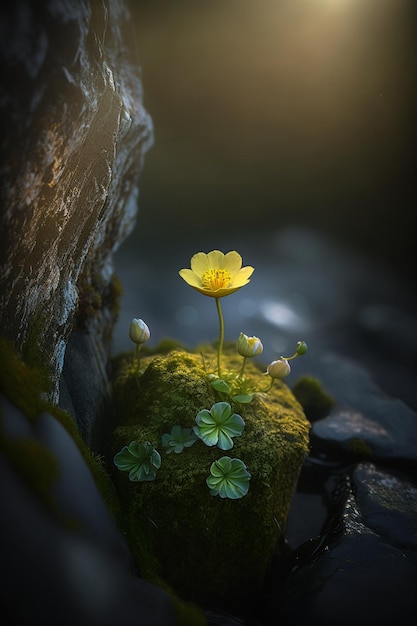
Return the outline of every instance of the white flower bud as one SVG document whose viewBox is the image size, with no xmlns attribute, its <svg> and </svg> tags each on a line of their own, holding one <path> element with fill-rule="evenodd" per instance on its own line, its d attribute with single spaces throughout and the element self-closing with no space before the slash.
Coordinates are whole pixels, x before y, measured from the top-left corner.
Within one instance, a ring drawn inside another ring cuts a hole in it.
<svg viewBox="0 0 417 626">
<path fill-rule="evenodd" d="M 267 372 L 274 380 L 275 378 L 282 379 L 290 373 L 291 369 L 287 359 L 281 357 L 281 359 L 274 361 L 267 366 Z"/>
<path fill-rule="evenodd" d="M 244 357 L 255 357 L 259 355 L 263 352 L 263 346 L 261 340 L 254 336 L 249 338 L 245 333 L 241 332 L 237 342 L 237 350 L 240 355 Z"/>
<path fill-rule="evenodd" d="M 136 344 L 140 344 L 144 343 L 149 340 L 150 336 L 150 331 L 148 327 L 145 322 L 141 319 L 134 318 L 131 322 L 129 328 L 129 336 L 132 342 Z"/>
</svg>

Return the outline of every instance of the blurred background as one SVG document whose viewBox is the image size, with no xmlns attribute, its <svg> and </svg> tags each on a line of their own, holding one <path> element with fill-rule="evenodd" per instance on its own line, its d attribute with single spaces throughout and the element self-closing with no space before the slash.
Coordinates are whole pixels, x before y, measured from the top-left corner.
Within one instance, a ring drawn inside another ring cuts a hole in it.
<svg viewBox="0 0 417 626">
<path fill-rule="evenodd" d="M 415 247 L 415 197 L 413 193 L 413 161 L 416 91 L 416 4 L 414 0 L 130 0 L 143 74 L 144 100 L 154 122 L 155 144 L 148 154 L 140 184 L 141 194 L 138 233 L 159 232 L 186 238 L 238 230 L 254 234 L 300 224 L 318 229 L 335 240 L 372 256 L 402 272 L 409 272 Z"/>
<path fill-rule="evenodd" d="M 116 255 L 116 263 L 125 291 L 115 349 L 131 349 L 125 328 L 132 316 L 153 319 L 154 341 L 168 334 L 190 343 L 216 338 L 217 322 L 214 304 L 190 289 L 176 274 L 196 251 L 236 249 L 256 271 L 249 286 L 224 301 L 227 331 L 261 335 L 260 319 L 273 324 L 275 350 L 291 349 L 284 338 L 313 339 L 319 352 L 328 345 L 360 355 L 360 345 L 370 352 L 370 338 L 390 334 L 390 343 L 406 341 L 394 333 L 393 326 L 414 331 L 415 202 L 413 160 L 416 94 L 415 32 L 415 0 L 130 0 L 142 71 L 145 105 L 154 122 L 154 144 L 146 156 L 140 183 L 139 211 L 136 229 Z M 242 322 L 233 321 L 242 316 L 258 320 L 255 328 L 241 328 Z M 268 296 L 273 303 L 265 314 Z M 263 314 L 257 303 L 263 298 Z M 357 332 L 352 343 L 352 324 Z"/>
</svg>

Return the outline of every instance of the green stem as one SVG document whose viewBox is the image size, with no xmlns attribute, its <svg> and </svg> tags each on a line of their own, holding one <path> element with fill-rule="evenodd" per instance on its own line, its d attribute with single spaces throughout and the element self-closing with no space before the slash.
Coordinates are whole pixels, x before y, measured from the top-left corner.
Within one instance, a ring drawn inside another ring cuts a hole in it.
<svg viewBox="0 0 417 626">
<path fill-rule="evenodd" d="M 284 359 L 288 361 L 289 360 L 291 360 L 299 356 L 297 352 L 293 354 L 293 355 L 289 357 L 285 357 L 281 356 L 281 359 Z"/>
<path fill-rule="evenodd" d="M 239 374 L 238 377 L 241 378 L 243 374 L 247 358 L 248 357 L 243 357 L 243 361 L 241 369 Z"/>
<path fill-rule="evenodd" d="M 218 375 L 221 379 L 221 357 L 224 338 L 224 322 L 221 305 L 220 298 L 215 298 L 216 302 L 216 306 L 218 314 L 220 330 L 219 335 L 219 339 L 217 353 L 217 363 Z"/>
<path fill-rule="evenodd" d="M 140 363 L 140 354 L 141 344 L 136 344 L 136 347 L 134 357 L 134 362 L 136 365 L 137 370 L 139 371 Z"/>
</svg>

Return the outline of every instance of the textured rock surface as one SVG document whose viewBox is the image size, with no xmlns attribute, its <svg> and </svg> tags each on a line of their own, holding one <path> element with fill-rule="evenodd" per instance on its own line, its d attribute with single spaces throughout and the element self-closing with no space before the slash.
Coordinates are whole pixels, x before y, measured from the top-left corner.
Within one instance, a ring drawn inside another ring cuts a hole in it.
<svg viewBox="0 0 417 626">
<path fill-rule="evenodd" d="M 138 563 L 148 570 L 149 580 L 155 580 L 155 569 L 181 597 L 197 602 L 228 602 L 240 606 L 244 597 L 255 594 L 262 586 L 273 559 L 281 557 L 283 531 L 302 465 L 308 453 L 310 425 L 297 401 L 283 381 L 276 381 L 269 392 L 256 395 L 250 403 L 241 404 L 226 394 L 215 391 L 210 384 L 208 364 L 215 362 L 215 353 L 208 347 L 202 351 L 207 369 L 203 368 L 202 354 L 178 350 L 145 358 L 141 362 L 144 372 L 140 377 L 132 366 L 132 357 L 120 363 L 114 383 L 119 423 L 112 446 L 114 454 L 134 440 L 140 443 L 147 441 L 158 449 L 163 461 L 154 481 L 138 483 L 129 481 L 127 473 L 113 469 L 113 475 L 120 497 L 127 538 Z M 209 446 L 198 440 L 180 454 L 166 454 L 161 439 L 177 423 L 183 428 L 193 428 L 197 413 L 203 409 L 210 410 L 215 402 L 228 402 L 244 421 L 244 432 L 234 438 L 231 449 L 221 449 L 216 445 Z M 206 483 L 212 463 L 225 456 L 242 460 L 251 474 L 249 490 L 242 498 L 232 499 L 211 495 Z M 265 389 L 266 383 L 260 370 L 252 363 L 247 363 L 244 379 L 253 391 Z M 223 374 L 240 372 L 242 358 L 234 352 L 234 348 L 223 353 Z"/>
<path fill-rule="evenodd" d="M 59 380 L 63 365 L 67 339 L 77 310 L 80 314 L 76 321 L 86 331 L 84 339 L 90 346 L 82 348 L 100 354 L 108 339 L 108 325 L 112 323 L 112 310 L 105 298 L 111 288 L 112 254 L 133 227 L 136 210 L 137 185 L 144 154 L 152 139 L 152 123 L 143 106 L 140 72 L 126 6 L 122 0 L 84 1 L 66 2 L 62 0 L 34 4 L 26 0 L 19 0 L 0 9 L 0 51 L 3 81 L 0 94 L 0 112 L 2 121 L 1 190 L 0 311 L 1 330 L 24 355 L 41 354 L 51 368 L 54 384 L 54 400 L 59 397 Z M 99 385 L 106 387 L 106 374 L 98 372 Z M 94 312 L 94 326 L 88 322 Z"/>
</svg>

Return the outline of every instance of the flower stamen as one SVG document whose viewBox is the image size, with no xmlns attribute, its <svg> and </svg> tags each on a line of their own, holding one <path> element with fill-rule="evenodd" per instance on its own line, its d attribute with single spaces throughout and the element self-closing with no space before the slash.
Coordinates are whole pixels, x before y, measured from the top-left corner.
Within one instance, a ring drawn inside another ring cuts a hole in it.
<svg viewBox="0 0 417 626">
<path fill-rule="evenodd" d="M 218 268 L 216 269 L 209 269 L 205 271 L 201 278 L 203 288 L 208 289 L 214 291 L 221 289 L 226 289 L 230 287 L 231 283 L 231 274 L 227 270 Z"/>
</svg>

